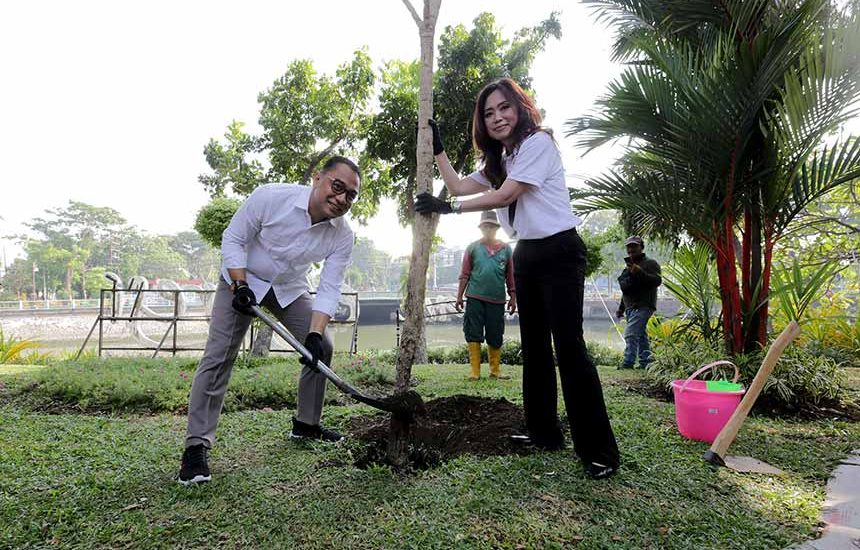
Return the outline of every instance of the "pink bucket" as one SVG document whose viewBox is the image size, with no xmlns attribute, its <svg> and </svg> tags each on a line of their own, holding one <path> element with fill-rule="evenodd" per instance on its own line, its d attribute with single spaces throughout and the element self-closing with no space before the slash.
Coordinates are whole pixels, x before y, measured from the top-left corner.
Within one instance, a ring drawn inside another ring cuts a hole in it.
<svg viewBox="0 0 860 550">
<path fill-rule="evenodd" d="M 735 370 L 735 375 L 732 382 L 737 382 L 740 376 L 737 366 L 728 361 L 717 361 L 704 366 L 695 372 L 687 380 L 673 380 L 672 385 L 675 402 L 676 419 L 679 432 L 686 438 L 712 443 L 738 406 L 746 389 L 735 391 L 721 392 L 707 391 L 705 382 L 694 378 L 712 367 L 722 364 L 731 365 Z"/>
</svg>

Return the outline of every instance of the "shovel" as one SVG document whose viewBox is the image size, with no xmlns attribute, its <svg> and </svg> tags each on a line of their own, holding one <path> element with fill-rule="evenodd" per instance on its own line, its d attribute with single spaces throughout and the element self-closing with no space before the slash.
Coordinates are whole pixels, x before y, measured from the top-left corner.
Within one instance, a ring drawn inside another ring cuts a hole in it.
<svg viewBox="0 0 860 550">
<path fill-rule="evenodd" d="M 780 334 L 772 344 L 750 386 L 737 408 L 717 436 L 709 450 L 705 452 L 703 457 L 706 462 L 718 466 L 726 466 L 736 471 L 743 472 L 769 473 L 774 474 L 782 472 L 774 467 L 751 457 L 740 457 L 726 456 L 729 447 L 734 440 L 775 366 L 786 347 L 800 334 L 800 328 L 796 321 L 792 321 Z"/>
<path fill-rule="evenodd" d="M 373 397 L 361 392 L 357 389 L 343 380 L 326 365 L 322 361 L 318 361 L 315 368 L 335 385 L 340 390 L 357 401 L 364 403 L 382 411 L 391 412 L 397 419 L 407 422 L 411 422 L 415 415 L 424 410 L 424 404 L 419 394 L 411 390 L 389 397 L 381 398 Z M 313 355 L 283 326 L 264 312 L 256 305 L 250 305 L 250 310 L 305 358 L 310 361 Z"/>
</svg>

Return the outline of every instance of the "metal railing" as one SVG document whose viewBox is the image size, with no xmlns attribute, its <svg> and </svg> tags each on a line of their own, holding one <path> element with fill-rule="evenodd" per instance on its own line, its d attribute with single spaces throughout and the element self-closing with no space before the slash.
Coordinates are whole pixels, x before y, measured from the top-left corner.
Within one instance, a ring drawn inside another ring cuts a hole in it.
<svg viewBox="0 0 860 550">
<path fill-rule="evenodd" d="M 19 311 L 42 310 L 96 309 L 99 304 L 99 300 L 95 298 L 90 299 L 52 299 L 28 300 L 0 301 L 0 311 Z"/>
<path fill-rule="evenodd" d="M 98 327 L 98 357 L 105 351 L 153 351 L 153 359 L 161 352 L 170 352 L 174 357 L 178 352 L 205 351 L 203 347 L 179 346 L 178 326 L 181 322 L 209 322 L 211 318 L 211 301 L 216 290 L 188 289 L 113 289 L 101 289 L 97 304 L 98 314 L 75 358 L 80 357 Z M 151 340 L 151 345 L 127 346 L 105 345 L 104 322 L 127 322 L 140 340 Z M 349 353 L 356 353 L 358 340 L 358 292 L 341 293 L 354 299 L 352 307 L 345 318 L 336 314 L 329 324 L 353 325 Z M 135 323 L 152 322 L 167 323 L 166 328 L 157 343 L 145 336 Z M 131 301 L 130 310 L 126 313 L 127 301 Z M 243 340 L 243 351 L 248 352 L 247 345 Z M 293 352 L 293 349 L 270 351 Z M 345 306 L 343 301 L 338 306 Z M 251 339 L 254 333 L 252 328 Z"/>
</svg>

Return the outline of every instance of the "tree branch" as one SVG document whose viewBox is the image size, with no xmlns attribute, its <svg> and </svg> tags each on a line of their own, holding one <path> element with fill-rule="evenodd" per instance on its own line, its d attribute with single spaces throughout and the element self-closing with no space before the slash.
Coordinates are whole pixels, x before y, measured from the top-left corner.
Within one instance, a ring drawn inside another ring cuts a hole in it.
<svg viewBox="0 0 860 550">
<path fill-rule="evenodd" d="M 423 22 L 414 7 L 409 0 L 402 0 L 404 4 L 408 9 L 419 28 L 421 28 Z"/>
</svg>

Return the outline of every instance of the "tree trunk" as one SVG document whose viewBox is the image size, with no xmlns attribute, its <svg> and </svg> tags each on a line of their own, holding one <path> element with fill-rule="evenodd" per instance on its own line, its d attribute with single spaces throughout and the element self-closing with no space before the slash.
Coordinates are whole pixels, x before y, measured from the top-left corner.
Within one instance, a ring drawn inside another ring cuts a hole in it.
<svg viewBox="0 0 860 550">
<path fill-rule="evenodd" d="M 759 339 L 759 326 L 761 320 L 759 316 L 759 307 L 766 295 L 762 273 L 762 243 L 761 220 L 758 213 L 753 210 L 750 215 L 749 230 L 750 235 L 748 246 L 750 250 L 746 252 L 751 260 L 747 268 L 750 272 L 746 276 L 750 282 L 750 301 L 745 305 L 744 318 L 747 319 L 747 324 L 744 328 L 744 353 L 750 353 L 762 349 Z"/>
<path fill-rule="evenodd" d="M 762 305 L 757 312 L 758 323 L 757 330 L 757 342 L 761 349 L 764 349 L 767 344 L 767 332 L 769 313 L 769 297 L 770 281 L 772 270 L 772 262 L 773 250 L 775 242 L 772 225 L 769 221 L 766 221 L 764 235 L 765 244 L 764 255 L 764 265 L 762 271 L 762 277 L 761 290 L 759 300 Z"/>
<path fill-rule="evenodd" d="M 404 392 L 409 388 L 412 365 L 420 359 L 426 360 L 426 351 L 424 329 L 424 306 L 426 291 L 426 279 L 433 234 L 439 216 L 415 215 L 413 221 L 413 246 L 407 281 L 406 296 L 404 307 L 405 318 L 397 361 L 396 387 L 398 392 Z M 427 122 L 433 113 L 432 99 L 434 42 L 435 28 L 441 0 L 424 0 L 423 18 L 419 17 L 409 0 L 402 0 L 419 28 L 421 56 L 416 162 L 416 188 L 418 192 L 432 192 L 433 170 L 432 135 Z M 408 437 L 411 425 L 392 416 L 387 453 L 390 461 L 396 466 L 404 466 L 408 458 Z"/>
<path fill-rule="evenodd" d="M 716 242 L 717 254 L 717 266 L 723 315 L 723 330 L 727 354 L 734 356 L 743 349 L 742 326 L 742 317 L 740 307 L 740 295 L 737 277 L 736 257 L 731 235 L 727 237 L 723 229 Z"/>
<path fill-rule="evenodd" d="M 259 329 L 256 331 L 254 340 L 252 345 L 251 354 L 252 357 L 267 357 L 269 354 L 273 334 L 272 330 L 268 325 L 260 324 Z"/>
<path fill-rule="evenodd" d="M 83 299 L 87 299 L 86 287 L 86 283 L 85 276 L 87 269 L 85 265 L 81 270 L 80 274 L 81 280 L 81 298 Z"/>
<path fill-rule="evenodd" d="M 752 300 L 752 285 L 750 280 L 751 270 L 750 268 L 752 260 L 751 255 L 752 223 L 752 214 L 750 206 L 747 204 L 744 209 L 744 224 L 742 236 L 742 246 L 741 244 L 742 258 L 741 270 L 742 276 L 742 304 L 745 311 L 749 311 Z"/>
<path fill-rule="evenodd" d="M 72 292 L 72 271 L 71 267 L 67 266 L 65 272 L 65 288 L 68 300 L 72 300 L 74 298 Z"/>
<path fill-rule="evenodd" d="M 735 150 L 733 152 L 723 200 L 723 214 L 722 227 L 717 224 L 715 228 L 717 256 L 717 264 L 723 310 L 724 339 L 726 343 L 727 353 L 733 356 L 743 351 L 743 320 L 741 304 L 741 294 L 738 281 L 737 266 L 737 256 L 735 244 L 734 190 L 737 152 L 740 140 L 739 135 L 736 139 Z"/>
</svg>

